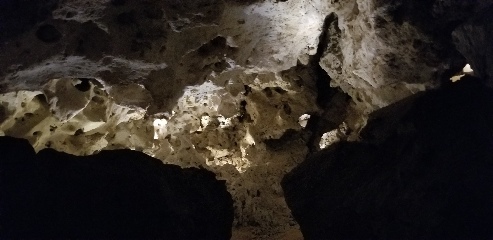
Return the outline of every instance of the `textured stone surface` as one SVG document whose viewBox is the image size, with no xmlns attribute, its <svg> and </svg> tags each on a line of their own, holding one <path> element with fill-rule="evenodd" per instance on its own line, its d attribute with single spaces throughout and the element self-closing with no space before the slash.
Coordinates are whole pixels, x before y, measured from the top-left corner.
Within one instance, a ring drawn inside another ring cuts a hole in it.
<svg viewBox="0 0 493 240">
<path fill-rule="evenodd" d="M 283 187 L 287 201 L 306 239 L 469 239 L 490 239 L 493 233 L 493 207 L 491 203 L 493 196 L 492 176 L 493 172 L 493 129 L 490 124 L 493 119 L 493 89 L 487 89 L 475 78 L 467 77 L 457 83 L 410 98 L 374 113 L 360 143 L 339 143 L 312 156 L 289 173 L 283 180 Z"/>
<path fill-rule="evenodd" d="M 463 59 L 454 47 L 450 35 L 453 29 L 493 2 L 488 0 L 468 1 L 408 1 L 404 0 L 384 1 L 352 1 L 332 1 L 331 9 L 335 15 L 331 18 L 333 22 L 328 30 L 330 36 L 327 49 L 320 63 L 332 79 L 331 85 L 339 87 L 353 98 L 358 107 L 364 111 L 369 112 L 421 91 L 438 86 L 440 82 L 447 78 L 451 71 L 457 71 L 466 64 Z"/>
<path fill-rule="evenodd" d="M 481 12 L 471 20 L 457 28 L 453 33 L 454 41 L 459 51 L 465 56 L 477 75 L 487 80 L 489 85 L 492 86 L 493 72 L 493 18 L 491 13 L 493 7 L 489 7 Z"/>
<path fill-rule="evenodd" d="M 2 155 L 0 162 L 0 238 L 38 238 L 42 239 L 79 238 L 142 238 L 165 239 L 230 239 L 233 219 L 233 202 L 223 181 L 216 180 L 213 173 L 203 169 L 191 168 L 185 169 L 172 165 L 164 165 L 158 160 L 136 151 L 126 150 L 103 151 L 95 155 L 80 157 L 58 152 L 52 149 L 45 149 L 36 154 L 27 141 L 8 137 L 0 137 L 0 151 Z"/>
<path fill-rule="evenodd" d="M 456 48 L 472 63 L 476 55 L 469 55 L 485 45 L 455 40 L 457 48 L 452 42 L 451 32 L 491 5 L 491 0 L 458 1 L 362 0 L 335 1 L 315 0 L 286 1 L 180 0 L 165 1 L 147 0 L 52 0 L 28 1 L 4 0 L 0 5 L 0 74 L 0 134 L 27 138 L 37 151 L 47 147 L 78 155 L 89 155 L 105 149 L 129 148 L 142 151 L 163 161 L 184 167 L 199 166 L 212 171 L 226 181 L 235 202 L 235 227 L 252 229 L 253 236 L 271 239 L 278 233 L 296 230 L 297 226 L 284 202 L 280 182 L 283 175 L 303 160 L 305 156 L 337 141 L 358 140 L 369 113 L 418 92 L 436 87 L 460 71 L 467 61 Z M 309 119 L 303 127 L 298 123 L 301 116 Z"/>
<path fill-rule="evenodd" d="M 226 181 L 235 201 L 235 226 L 257 226 L 256 233 L 278 232 L 295 224 L 283 200 L 279 184 L 282 175 L 303 159 L 308 150 L 305 141 L 296 137 L 303 135 L 297 119 L 303 114 L 317 112 L 314 78 L 309 67 L 302 67 L 304 72 L 295 71 L 298 61 L 306 62 L 310 55 L 315 54 L 324 15 L 316 9 L 325 7 L 323 2 L 265 2 L 256 4 L 216 1 L 83 1 L 65 1 L 52 8 L 45 19 L 31 25 L 22 32 L 11 36 L 1 44 L 0 71 L 3 92 L 10 92 L 2 95 L 3 120 L 0 129 L 4 134 L 29 139 L 37 151 L 47 147 L 78 155 L 92 154 L 103 149 L 130 148 L 143 151 L 164 161 L 185 167 L 201 166 L 213 171 Z M 281 138 L 289 128 L 288 137 Z"/>
</svg>

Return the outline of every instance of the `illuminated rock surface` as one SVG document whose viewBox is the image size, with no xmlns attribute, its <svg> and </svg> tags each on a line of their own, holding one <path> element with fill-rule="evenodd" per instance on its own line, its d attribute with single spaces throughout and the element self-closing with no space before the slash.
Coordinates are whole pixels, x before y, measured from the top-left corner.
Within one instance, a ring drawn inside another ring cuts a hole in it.
<svg viewBox="0 0 493 240">
<path fill-rule="evenodd" d="M 236 235 L 271 239 L 299 229 L 285 203 L 280 183 L 283 176 L 312 153 L 335 142 L 358 140 L 369 113 L 419 92 L 435 88 L 458 72 L 468 62 L 484 79 L 491 68 L 491 61 L 477 49 L 489 49 L 487 15 L 483 14 L 493 2 L 486 0 L 459 1 L 355 0 L 342 1 L 310 0 L 289 1 L 177 0 L 162 1 L 150 0 L 39 0 L 7 0 L 0 2 L 0 89 L 0 134 L 28 139 L 37 151 L 48 147 L 75 155 L 88 155 L 107 149 L 131 148 L 155 157 L 165 162 L 185 167 L 202 167 L 213 172 L 226 183 L 234 199 Z M 469 42 L 466 37 L 471 31 L 485 36 L 483 42 Z M 483 27 L 467 27 L 473 15 Z"/>
</svg>

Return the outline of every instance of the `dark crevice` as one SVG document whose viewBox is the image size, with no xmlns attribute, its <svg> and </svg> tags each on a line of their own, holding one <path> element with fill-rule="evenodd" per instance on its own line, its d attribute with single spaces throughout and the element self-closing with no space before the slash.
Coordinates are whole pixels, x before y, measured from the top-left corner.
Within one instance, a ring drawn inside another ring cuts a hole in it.
<svg viewBox="0 0 493 240">
<path fill-rule="evenodd" d="M 0 106 L 0 124 L 4 122 L 8 117 L 7 116 L 7 110 L 5 106 L 1 105 Z"/>
<path fill-rule="evenodd" d="M 318 141 L 326 129 L 327 127 L 325 126 L 328 121 L 325 116 L 327 112 L 332 112 L 331 109 L 335 107 L 337 108 L 337 104 L 331 104 L 335 96 L 342 93 L 339 88 L 332 88 L 330 85 L 331 78 L 327 73 L 320 65 L 320 61 L 328 49 L 329 48 L 337 47 L 338 44 L 336 36 L 340 34 L 340 30 L 338 27 L 338 17 L 335 13 L 331 13 L 325 18 L 320 36 L 316 54 L 310 57 L 308 65 L 311 69 L 315 82 L 315 86 L 317 93 L 317 97 L 316 102 L 322 111 L 318 113 L 312 113 L 305 129 L 310 132 L 310 136 L 306 142 L 311 154 L 319 150 L 318 145 Z M 341 123 L 336 123 L 332 125 L 337 126 Z"/>
<path fill-rule="evenodd" d="M 53 43 L 58 41 L 62 38 L 62 34 L 57 30 L 55 26 L 49 24 L 45 24 L 45 25 L 40 26 L 36 32 L 36 35 L 38 39 L 46 43 Z"/>
<path fill-rule="evenodd" d="M 280 150 L 286 147 L 287 146 L 289 146 L 289 142 L 295 141 L 296 140 L 300 138 L 300 132 L 296 130 L 292 129 L 287 129 L 285 133 L 278 139 L 268 139 L 264 141 L 264 142 L 269 150 L 276 151 Z"/>
<path fill-rule="evenodd" d="M 327 15 L 322 26 L 322 31 L 319 37 L 319 41 L 316 54 L 312 56 L 313 57 L 309 60 L 316 62 L 318 65 L 318 63 L 323 55 L 323 54 L 327 49 L 327 43 L 329 36 L 329 30 L 330 26 L 334 23 L 337 24 L 338 21 L 337 16 L 335 13 L 330 13 L 332 14 Z M 314 62 L 309 62 L 312 63 Z"/>
<path fill-rule="evenodd" d="M 328 15 L 325 19 L 323 24 L 322 31 L 319 37 L 319 41 L 316 54 L 312 56 L 309 61 L 309 65 L 313 68 L 314 73 L 316 82 L 316 86 L 318 93 L 317 100 L 317 104 L 322 108 L 326 107 L 332 97 L 337 91 L 336 89 L 330 87 L 330 78 L 325 70 L 321 67 L 319 63 L 324 53 L 327 49 L 330 31 L 329 30 L 333 25 L 337 26 L 338 22 L 337 15 L 333 13 Z"/>
<path fill-rule="evenodd" d="M 251 117 L 246 108 L 247 104 L 248 103 L 244 100 L 240 102 L 240 113 L 238 117 L 239 122 L 252 122 L 252 121 Z"/>
<path fill-rule="evenodd" d="M 90 81 L 92 80 L 88 78 L 79 78 L 80 81 L 81 82 L 73 86 L 81 92 L 86 92 L 90 90 L 91 86 Z"/>
<path fill-rule="evenodd" d="M 317 145 L 316 140 L 320 138 L 321 137 L 319 134 L 315 134 L 319 131 L 319 124 L 321 120 L 321 116 L 318 114 L 311 114 L 306 126 L 305 129 L 311 133 L 311 134 L 307 141 L 307 146 L 309 150 L 309 154 L 308 155 L 317 151 Z"/>
<path fill-rule="evenodd" d="M 58 5 L 58 0 L 38 0 L 34 1 L 28 0 L 0 0 L 0 45 L 4 41 L 18 36 L 27 31 L 38 23 L 39 23 L 51 17 L 53 11 Z"/>
</svg>

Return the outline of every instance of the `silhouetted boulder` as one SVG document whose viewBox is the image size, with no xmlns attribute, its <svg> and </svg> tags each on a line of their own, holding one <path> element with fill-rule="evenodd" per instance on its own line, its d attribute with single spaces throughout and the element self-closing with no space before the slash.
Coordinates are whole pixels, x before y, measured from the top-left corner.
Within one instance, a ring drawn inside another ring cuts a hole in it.
<svg viewBox="0 0 493 240">
<path fill-rule="evenodd" d="M 207 170 L 191 168 L 185 169 L 172 165 L 166 165 L 159 161 L 140 152 L 128 150 L 119 150 L 103 151 L 96 155 L 79 157 L 47 149 L 41 151 L 36 155 L 27 141 L 8 137 L 0 137 L 0 152 L 2 156 L 0 162 L 0 238 L 121 238 L 186 239 L 230 239 L 233 218 L 233 205 L 231 196 L 227 191 L 224 182 L 216 180 L 215 175 Z"/>
<path fill-rule="evenodd" d="M 340 143 L 318 153 L 308 159 L 285 176 L 282 183 L 287 202 L 306 239 L 493 239 L 493 91 L 483 86 L 479 79 L 466 77 L 459 82 L 412 97 L 375 113 L 369 122 L 367 130 L 363 135 L 364 139 L 358 143 Z"/>
</svg>

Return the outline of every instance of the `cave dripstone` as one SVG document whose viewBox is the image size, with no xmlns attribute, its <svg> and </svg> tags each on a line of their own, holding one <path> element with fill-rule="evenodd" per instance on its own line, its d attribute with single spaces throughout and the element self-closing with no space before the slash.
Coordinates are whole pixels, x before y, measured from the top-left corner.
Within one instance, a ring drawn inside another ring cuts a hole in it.
<svg viewBox="0 0 493 240">
<path fill-rule="evenodd" d="M 5 0 L 0 3 L 0 135 L 27 139 L 37 153 L 47 148 L 75 155 L 92 155 L 104 150 L 129 148 L 181 167 L 200 167 L 214 173 L 218 179 L 225 180 L 234 202 L 233 238 L 270 239 L 301 238 L 298 225 L 286 203 L 280 183 L 284 175 L 322 148 L 340 142 L 360 142 L 370 114 L 414 95 L 433 90 L 449 82 L 450 77 L 462 74 L 461 70 L 468 62 L 476 74 L 491 87 L 491 0 L 390 0 L 296 0 L 281 1 L 273 0 L 134 0 L 42 0 L 38 1 Z"/>
</svg>

